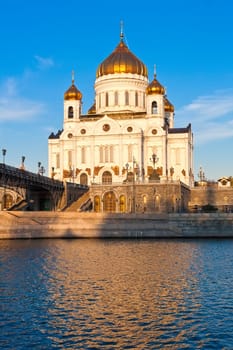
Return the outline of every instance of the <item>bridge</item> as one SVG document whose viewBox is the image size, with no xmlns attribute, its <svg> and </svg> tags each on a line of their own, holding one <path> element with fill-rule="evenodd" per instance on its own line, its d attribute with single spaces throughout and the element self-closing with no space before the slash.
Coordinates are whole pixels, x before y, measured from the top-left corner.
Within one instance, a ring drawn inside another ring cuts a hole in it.
<svg viewBox="0 0 233 350">
<path fill-rule="evenodd" d="M 88 191 L 88 186 L 86 186 L 74 183 L 64 182 L 38 174 L 30 172 L 20 168 L 16 168 L 0 162 L 0 210 L 28 210 L 32 211 L 49 210 L 63 210 L 79 198 L 84 193 Z"/>
</svg>

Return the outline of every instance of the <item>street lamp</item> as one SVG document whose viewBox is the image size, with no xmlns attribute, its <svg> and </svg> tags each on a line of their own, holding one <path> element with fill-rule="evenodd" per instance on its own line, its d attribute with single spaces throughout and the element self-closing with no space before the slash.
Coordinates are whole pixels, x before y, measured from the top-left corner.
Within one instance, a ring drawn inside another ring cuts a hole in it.
<svg viewBox="0 0 233 350">
<path fill-rule="evenodd" d="M 25 165 L 24 164 L 25 160 L 25 156 L 22 156 L 22 159 L 20 168 L 21 170 L 25 170 Z"/>
<path fill-rule="evenodd" d="M 198 176 L 199 178 L 201 182 L 202 182 L 206 181 L 205 173 L 204 172 L 201 166 L 198 174 Z"/>
<path fill-rule="evenodd" d="M 38 174 L 40 174 L 40 172 L 41 162 L 38 162 Z"/>
<path fill-rule="evenodd" d="M 155 165 L 158 161 L 159 159 L 155 153 L 153 153 L 151 159 L 150 157 L 150 161 L 153 163 L 153 167 L 155 170 Z"/>
<path fill-rule="evenodd" d="M 51 174 L 51 178 L 54 179 L 55 173 L 55 167 L 52 167 L 51 170 L 52 170 Z"/>
<path fill-rule="evenodd" d="M 133 189 L 132 193 L 133 197 L 132 200 L 133 198 L 133 204 L 132 202 L 133 207 L 132 210 L 134 214 L 136 210 L 136 205 L 135 190 L 135 168 L 137 172 L 137 163 L 134 157 L 133 158 Z M 136 164 L 136 168 L 135 166 Z"/>
<path fill-rule="evenodd" d="M 171 180 L 173 180 L 174 171 L 174 167 L 172 167 L 171 166 L 170 171 Z"/>
<path fill-rule="evenodd" d="M 150 176 L 150 180 L 158 180 L 160 179 L 155 168 L 156 163 L 160 160 L 159 159 L 155 153 L 153 153 L 151 158 L 150 159 L 150 160 L 153 164 L 153 172 Z"/>
<path fill-rule="evenodd" d="M 41 162 L 38 162 L 38 175 L 42 175 L 42 177 L 45 172 L 45 170 L 44 166 L 41 165 Z"/>
<path fill-rule="evenodd" d="M 7 209 L 6 208 L 6 189 L 5 185 L 6 175 L 5 162 L 5 158 L 7 150 L 6 149 L 2 149 L 3 162 L 4 170 L 4 174 L 3 189 L 3 210 Z"/>
<path fill-rule="evenodd" d="M 128 180 L 128 173 L 129 167 L 129 163 L 127 163 L 125 164 L 126 174 L 126 183 Z"/>
<path fill-rule="evenodd" d="M 3 163 L 5 166 L 5 158 L 7 150 L 6 149 L 2 149 Z"/>
<path fill-rule="evenodd" d="M 132 191 L 131 197 L 132 195 L 131 208 L 131 212 L 135 213 L 136 204 L 135 201 L 135 173 L 137 176 L 138 170 L 137 163 L 134 157 L 133 156 L 132 167 L 127 163 L 125 166 L 127 173 L 127 183 L 128 181 L 131 185 Z M 130 173 L 128 173 L 128 171 L 130 168 Z"/>
</svg>

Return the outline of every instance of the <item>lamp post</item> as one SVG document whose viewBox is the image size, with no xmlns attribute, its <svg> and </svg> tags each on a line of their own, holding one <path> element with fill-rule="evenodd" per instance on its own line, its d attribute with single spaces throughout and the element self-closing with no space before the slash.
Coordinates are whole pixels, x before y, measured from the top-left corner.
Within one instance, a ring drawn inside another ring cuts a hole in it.
<svg viewBox="0 0 233 350">
<path fill-rule="evenodd" d="M 41 162 L 38 162 L 38 175 L 42 175 L 42 177 L 45 172 L 45 170 L 44 166 L 41 165 Z"/>
<path fill-rule="evenodd" d="M 6 190 L 5 183 L 6 175 L 5 162 L 5 158 L 7 150 L 6 149 L 2 149 L 3 162 L 4 170 L 4 174 L 3 189 L 3 210 L 7 209 L 6 208 Z"/>
<path fill-rule="evenodd" d="M 54 179 L 55 173 L 55 167 L 52 167 L 51 170 L 52 170 L 51 174 L 51 178 Z"/>
<path fill-rule="evenodd" d="M 25 156 L 22 156 L 22 159 L 20 168 L 21 170 L 25 170 L 25 165 L 24 164 L 25 160 Z"/>
<path fill-rule="evenodd" d="M 151 158 L 150 159 L 150 160 L 153 164 L 153 168 L 155 171 L 155 165 L 158 161 L 159 159 L 155 153 L 153 153 Z"/>
<path fill-rule="evenodd" d="M 173 181 L 174 169 L 172 166 L 170 169 L 170 173 L 171 181 Z"/>
<path fill-rule="evenodd" d="M 150 160 L 153 164 L 153 172 L 150 177 L 150 180 L 159 180 L 159 177 L 155 168 L 156 163 L 160 160 L 159 159 L 155 153 L 153 153 L 151 158 L 150 159 Z"/>
<path fill-rule="evenodd" d="M 134 157 L 133 158 L 133 189 L 132 193 L 133 197 L 132 200 L 133 198 L 132 207 L 132 212 L 135 213 L 136 206 L 135 189 L 135 165 L 137 165 L 137 163 Z"/>
<path fill-rule="evenodd" d="M 38 174 L 40 174 L 40 172 L 41 162 L 38 162 Z"/>
<path fill-rule="evenodd" d="M 5 158 L 7 150 L 6 149 L 2 149 L 3 163 L 4 167 L 5 165 Z"/>
<path fill-rule="evenodd" d="M 127 163 L 125 164 L 126 174 L 126 183 L 128 180 L 128 175 L 129 163 Z"/>
<path fill-rule="evenodd" d="M 199 178 L 201 182 L 202 182 L 206 181 L 205 174 L 201 166 L 198 174 L 198 176 Z"/>
</svg>

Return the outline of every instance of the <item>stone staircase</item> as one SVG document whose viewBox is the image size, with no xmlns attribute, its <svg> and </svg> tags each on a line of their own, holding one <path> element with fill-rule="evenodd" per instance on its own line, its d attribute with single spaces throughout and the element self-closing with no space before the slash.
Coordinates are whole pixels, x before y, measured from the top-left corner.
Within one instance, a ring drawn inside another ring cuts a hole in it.
<svg viewBox="0 0 233 350">
<path fill-rule="evenodd" d="M 90 192 L 88 191 L 89 192 L 85 192 L 78 200 L 74 202 L 68 207 L 63 211 L 67 212 L 77 212 L 90 211 L 91 207 L 91 205 Z"/>
</svg>

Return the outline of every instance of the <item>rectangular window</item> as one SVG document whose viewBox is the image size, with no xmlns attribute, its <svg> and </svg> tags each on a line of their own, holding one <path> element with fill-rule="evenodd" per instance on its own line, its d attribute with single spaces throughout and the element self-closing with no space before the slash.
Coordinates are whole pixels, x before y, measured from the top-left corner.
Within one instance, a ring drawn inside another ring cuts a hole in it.
<svg viewBox="0 0 233 350">
<path fill-rule="evenodd" d="M 129 104 L 129 92 L 127 91 L 125 91 L 125 105 L 128 106 Z"/>
<path fill-rule="evenodd" d="M 85 147 L 82 147 L 81 150 L 81 163 L 86 163 L 86 151 Z"/>
<path fill-rule="evenodd" d="M 113 156 L 114 152 L 114 148 L 111 144 L 110 149 L 110 162 L 114 162 L 113 158 L 115 158 Z"/>
<path fill-rule="evenodd" d="M 105 162 L 109 162 L 109 151 L 108 146 L 105 146 Z"/>
<path fill-rule="evenodd" d="M 72 159 L 72 152 L 70 149 L 68 152 L 68 165 L 71 166 L 72 166 L 72 162 L 73 164 Z"/>
<path fill-rule="evenodd" d="M 118 104 L 118 92 L 115 92 L 114 96 L 115 102 L 116 107 Z"/>
<path fill-rule="evenodd" d="M 60 155 L 58 152 L 56 155 L 56 168 L 60 168 Z"/>
<path fill-rule="evenodd" d="M 99 149 L 99 155 L 100 163 L 103 163 L 103 146 L 100 146 Z"/>
<path fill-rule="evenodd" d="M 132 145 L 128 145 L 128 162 L 132 162 L 133 160 L 133 146 Z"/>
</svg>

